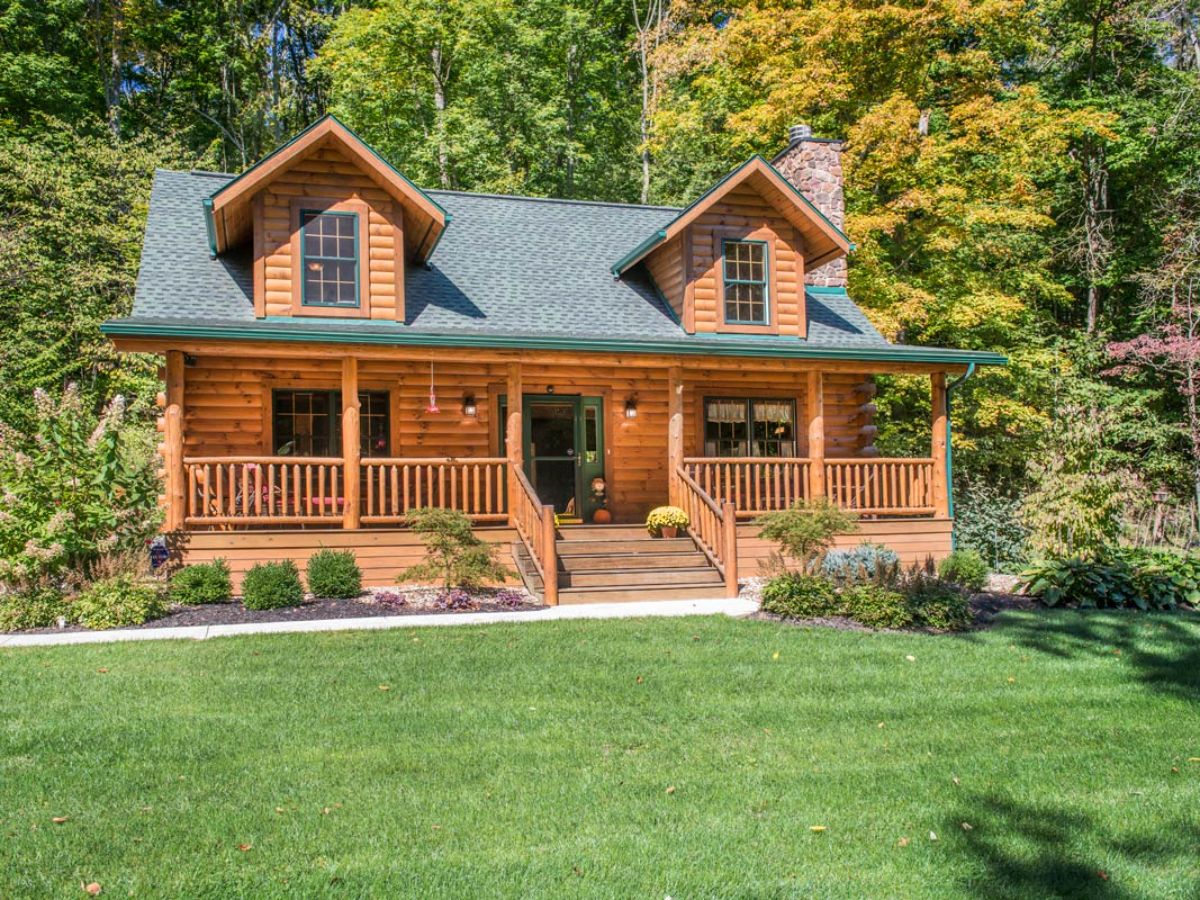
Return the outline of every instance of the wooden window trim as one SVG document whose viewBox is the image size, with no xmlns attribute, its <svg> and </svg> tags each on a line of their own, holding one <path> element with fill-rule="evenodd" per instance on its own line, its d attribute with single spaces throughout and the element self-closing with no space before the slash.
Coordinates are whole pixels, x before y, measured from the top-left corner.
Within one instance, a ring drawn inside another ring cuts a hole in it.
<svg viewBox="0 0 1200 900">
<path fill-rule="evenodd" d="M 743 395 L 721 394 L 703 394 L 700 398 L 700 421 L 699 425 L 700 439 L 699 455 L 707 457 L 706 416 L 707 405 L 711 402 L 729 402 L 745 404 L 747 417 L 746 421 L 747 431 L 747 451 L 753 451 L 754 435 L 754 409 L 756 404 L 764 402 L 790 403 L 792 408 L 793 456 L 798 456 L 801 446 L 798 417 L 800 406 L 800 399 L 794 395 L 770 396 L 765 392 L 755 392 Z M 747 456 L 757 456 L 753 452 L 748 452 Z"/>
<path fill-rule="evenodd" d="M 289 201 L 292 269 L 292 316 L 370 318 L 369 225 L 369 206 L 358 198 L 344 199 L 313 197 L 298 197 Z M 358 256 L 357 265 L 359 304 L 357 308 L 310 305 L 303 304 L 303 245 L 301 237 L 301 217 L 303 213 L 325 213 L 348 213 L 356 215 L 357 251 Z M 363 253 L 364 246 L 368 247 L 367 253 Z"/>
<path fill-rule="evenodd" d="M 712 230 L 712 250 L 716 280 L 716 332 L 721 333 L 750 334 L 779 334 L 778 307 L 776 244 L 779 236 L 771 229 L 764 226 L 749 230 L 742 228 L 720 228 Z M 767 322 L 763 324 L 748 324 L 728 323 L 725 318 L 724 245 L 725 241 L 750 241 L 763 243 L 766 247 L 767 281 Z"/>
<path fill-rule="evenodd" d="M 717 381 L 711 384 L 685 383 L 685 398 L 690 391 L 692 398 L 692 412 L 694 425 L 692 431 L 693 445 L 690 452 L 685 445 L 685 456 L 705 456 L 705 410 L 707 400 L 743 400 L 791 401 L 794 405 L 794 416 L 800 416 L 805 408 L 806 388 L 802 385 L 796 389 L 776 388 L 764 388 L 746 392 L 746 388 Z M 806 430 L 802 433 L 797 419 L 795 443 L 798 457 L 805 457 L 808 452 Z"/>
</svg>

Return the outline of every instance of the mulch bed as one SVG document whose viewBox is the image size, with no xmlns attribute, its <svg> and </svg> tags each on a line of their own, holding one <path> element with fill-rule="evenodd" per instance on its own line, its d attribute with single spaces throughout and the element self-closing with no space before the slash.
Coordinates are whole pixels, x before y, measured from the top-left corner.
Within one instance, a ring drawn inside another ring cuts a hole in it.
<svg viewBox="0 0 1200 900">
<path fill-rule="evenodd" d="M 473 596 L 467 605 L 448 607 L 438 603 L 440 592 L 428 589 L 390 590 L 370 591 L 355 599 L 328 599 L 308 598 L 299 606 L 265 610 L 248 610 L 239 601 L 191 606 L 176 606 L 165 616 L 137 626 L 125 626 L 120 630 L 275 622 L 306 621 L 376 617 L 398 617 L 436 613 L 451 615 L 478 612 L 512 612 L 546 609 L 525 591 L 510 590 L 481 592 Z M 81 625 L 69 625 L 63 628 L 32 629 L 19 633 L 63 633 L 89 631 Z"/>
</svg>

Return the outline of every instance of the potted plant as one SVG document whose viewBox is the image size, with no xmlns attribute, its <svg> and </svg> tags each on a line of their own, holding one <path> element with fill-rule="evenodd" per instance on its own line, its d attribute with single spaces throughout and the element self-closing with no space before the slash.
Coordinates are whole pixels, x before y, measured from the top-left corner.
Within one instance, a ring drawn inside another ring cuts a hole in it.
<svg viewBox="0 0 1200 900">
<path fill-rule="evenodd" d="M 613 518 L 607 507 L 606 483 L 604 478 L 599 476 L 592 479 L 590 486 L 591 499 L 594 507 L 592 517 L 594 524 L 609 524 Z"/>
<path fill-rule="evenodd" d="M 688 527 L 690 523 L 689 517 L 684 510 L 673 506 L 662 506 L 651 511 L 646 520 L 646 526 L 649 532 L 653 537 L 672 538 L 677 536 L 679 529 Z"/>
</svg>

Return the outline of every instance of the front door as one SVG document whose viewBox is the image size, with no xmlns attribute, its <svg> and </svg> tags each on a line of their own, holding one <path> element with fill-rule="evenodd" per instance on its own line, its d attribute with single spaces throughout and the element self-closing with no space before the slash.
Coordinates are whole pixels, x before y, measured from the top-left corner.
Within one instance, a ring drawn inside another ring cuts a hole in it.
<svg viewBox="0 0 1200 900">
<path fill-rule="evenodd" d="M 523 399 L 523 452 L 525 471 L 540 500 L 552 506 L 561 520 L 590 521 L 603 496 L 592 491 L 593 480 L 604 477 L 602 398 L 573 395 L 525 395 Z"/>
</svg>

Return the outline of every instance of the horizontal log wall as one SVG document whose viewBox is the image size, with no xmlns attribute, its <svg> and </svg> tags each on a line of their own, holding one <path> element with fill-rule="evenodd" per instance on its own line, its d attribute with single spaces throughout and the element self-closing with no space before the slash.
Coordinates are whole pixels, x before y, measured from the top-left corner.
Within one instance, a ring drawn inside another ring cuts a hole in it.
<svg viewBox="0 0 1200 900">
<path fill-rule="evenodd" d="M 292 258 L 297 245 L 293 241 L 293 200 L 310 196 L 318 200 L 360 201 L 367 210 L 366 221 L 359 221 L 360 278 L 368 282 L 368 309 L 361 311 L 364 316 L 377 319 L 396 319 L 398 306 L 403 309 L 402 232 L 403 214 L 392 198 L 337 149 L 325 147 L 294 164 L 270 182 L 261 194 L 262 233 L 264 264 L 256 267 L 256 277 L 263 277 L 263 311 L 270 316 L 291 316 L 299 296 L 296 275 L 299 263 Z M 311 313 L 317 316 L 328 312 L 318 307 Z"/>
<path fill-rule="evenodd" d="M 201 532 L 172 537 L 173 562 L 186 565 L 207 562 L 222 557 L 229 565 L 233 576 L 235 593 L 240 591 L 242 576 L 257 562 L 289 560 L 295 561 L 303 576 L 308 559 L 320 549 L 353 550 L 363 574 L 363 582 L 365 587 L 392 587 L 404 569 L 425 560 L 424 547 L 419 538 L 409 530 L 374 528 L 355 532 L 322 529 Z M 515 530 L 506 527 L 478 528 L 476 532 L 481 538 L 498 545 L 497 557 L 506 567 L 513 568 L 511 548 L 516 536 Z"/>
<path fill-rule="evenodd" d="M 939 561 L 949 554 L 952 548 L 951 543 L 952 521 L 948 519 L 917 518 L 912 519 L 862 520 L 856 533 L 838 536 L 833 545 L 838 548 L 852 548 L 863 542 L 877 543 L 888 547 L 898 554 L 904 566 L 922 563 L 929 557 Z M 751 522 L 738 525 L 738 552 L 740 576 L 744 579 L 761 575 L 761 565 L 778 546 L 758 537 L 759 528 Z"/>
</svg>

